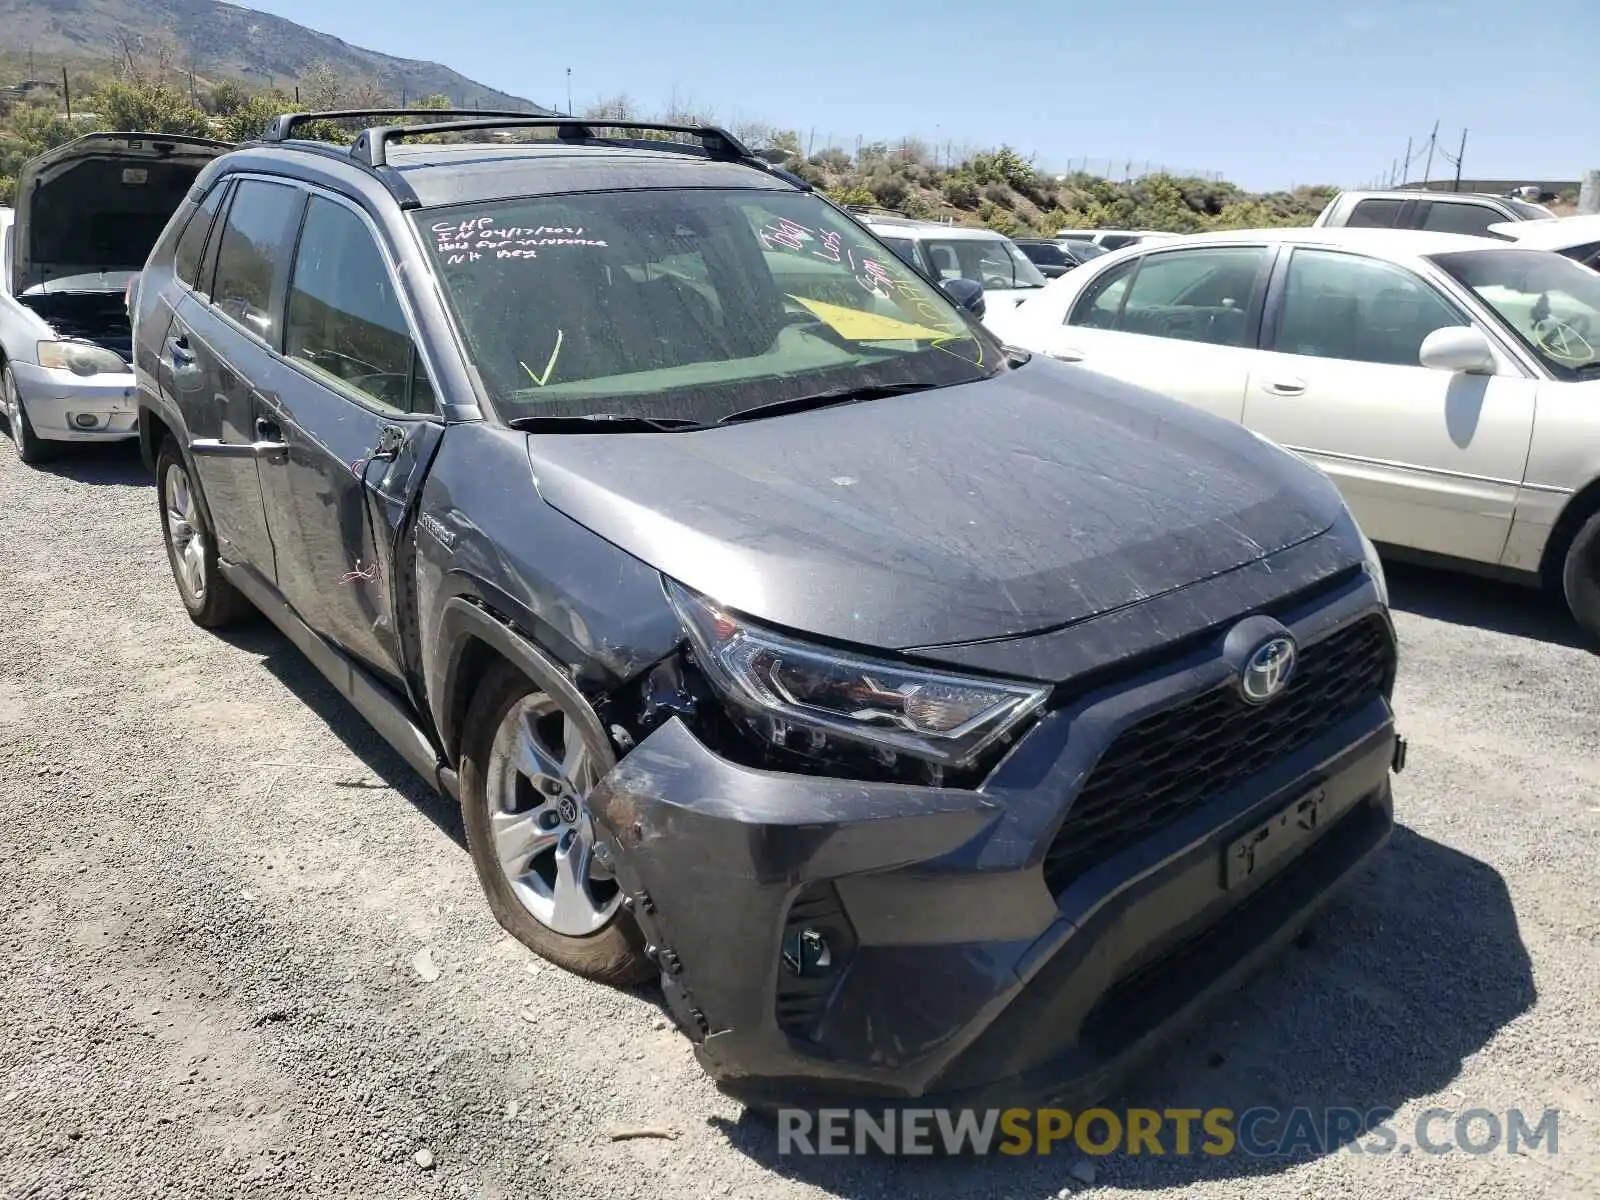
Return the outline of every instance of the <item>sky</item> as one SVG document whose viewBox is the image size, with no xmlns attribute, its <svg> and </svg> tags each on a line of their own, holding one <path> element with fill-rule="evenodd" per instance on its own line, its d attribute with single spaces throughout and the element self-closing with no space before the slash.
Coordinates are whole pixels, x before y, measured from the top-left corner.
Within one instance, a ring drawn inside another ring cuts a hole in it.
<svg viewBox="0 0 1600 1200">
<path fill-rule="evenodd" d="M 913 136 L 959 149 L 1008 143 L 1048 170 L 1167 167 L 1182 173 L 1216 173 L 1254 191 L 1320 183 L 1354 186 L 1385 180 L 1412 138 L 1411 180 L 1423 177 L 1429 136 L 1437 121 L 1439 148 L 1456 155 L 1466 129 L 1465 177 L 1575 180 L 1600 165 L 1600 0 L 1579 0 L 1518 10 L 1498 0 L 1317 0 L 1144 1 L 999 7 L 967 0 L 808 0 L 804 3 L 620 0 L 580 5 L 518 0 L 455 0 L 443 8 L 413 0 L 251 0 L 253 6 L 388 54 L 436 60 L 482 83 L 557 109 L 566 107 L 568 67 L 575 109 L 624 92 L 651 114 L 674 100 L 712 111 L 725 124 L 748 118 L 797 129 L 812 149 Z M 1436 151 L 1431 177 L 1454 172 Z"/>
</svg>

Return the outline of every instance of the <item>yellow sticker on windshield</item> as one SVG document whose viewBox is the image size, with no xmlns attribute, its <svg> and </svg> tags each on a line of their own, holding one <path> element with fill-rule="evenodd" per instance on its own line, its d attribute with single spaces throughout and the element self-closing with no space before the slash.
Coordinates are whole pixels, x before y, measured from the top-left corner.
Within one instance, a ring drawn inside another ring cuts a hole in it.
<svg viewBox="0 0 1600 1200">
<path fill-rule="evenodd" d="M 920 340 L 947 340 L 959 335 L 947 329 L 939 329 L 845 306 L 810 299 L 790 294 L 789 298 L 804 306 L 842 337 L 854 341 Z"/>
</svg>

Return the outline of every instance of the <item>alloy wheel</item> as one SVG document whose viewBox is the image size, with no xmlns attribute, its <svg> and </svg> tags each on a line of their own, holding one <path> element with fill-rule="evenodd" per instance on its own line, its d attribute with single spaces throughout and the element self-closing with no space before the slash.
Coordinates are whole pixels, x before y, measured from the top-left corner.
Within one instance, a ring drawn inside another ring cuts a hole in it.
<svg viewBox="0 0 1600 1200">
<path fill-rule="evenodd" d="M 205 538 L 199 519 L 190 482 L 183 467 L 175 463 L 169 465 L 163 483 L 163 497 L 168 537 L 180 584 L 194 603 L 203 602 L 206 593 Z"/>
<path fill-rule="evenodd" d="M 586 798 L 598 779 L 595 763 L 577 723 L 568 719 L 548 696 L 537 692 L 514 703 L 496 731 L 485 776 L 486 797 L 494 855 L 519 902 L 540 924 L 565 937 L 585 937 L 599 932 L 613 921 L 623 895 L 608 867 L 599 858 Z"/>
</svg>

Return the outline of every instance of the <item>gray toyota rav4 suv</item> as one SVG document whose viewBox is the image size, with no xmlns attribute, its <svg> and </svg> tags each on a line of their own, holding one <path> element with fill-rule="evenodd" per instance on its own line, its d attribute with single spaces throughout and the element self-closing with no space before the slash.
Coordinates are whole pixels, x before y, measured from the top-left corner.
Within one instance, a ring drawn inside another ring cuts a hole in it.
<svg viewBox="0 0 1600 1200">
<path fill-rule="evenodd" d="M 158 479 L 159 517 L 180 598 L 199 626 L 265 612 L 414 767 L 461 804 L 473 863 L 504 928 L 555 964 L 612 983 L 659 977 L 667 1007 L 720 1087 L 749 1104 L 1060 1099 L 1097 1093 L 1205 1002 L 1225 992 L 1379 850 L 1392 828 L 1390 775 L 1404 764 L 1390 705 L 1397 655 L 1381 567 L 1330 482 L 1240 426 L 1070 366 L 1010 350 L 846 213 L 719 130 L 452 116 L 421 126 L 386 121 L 345 146 L 298 138 L 299 114 L 205 168 L 148 261 L 133 299 L 141 446 Z"/>
</svg>

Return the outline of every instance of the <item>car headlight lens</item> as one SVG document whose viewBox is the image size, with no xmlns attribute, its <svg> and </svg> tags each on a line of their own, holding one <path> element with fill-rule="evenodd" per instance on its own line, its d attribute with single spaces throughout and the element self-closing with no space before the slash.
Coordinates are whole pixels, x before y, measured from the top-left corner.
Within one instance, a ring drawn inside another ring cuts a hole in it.
<svg viewBox="0 0 1600 1200">
<path fill-rule="evenodd" d="M 702 596 L 669 580 L 666 591 L 691 640 L 699 665 L 722 698 L 746 717 L 746 723 L 781 745 L 789 745 L 791 727 L 824 742 L 833 736 L 890 753 L 903 752 L 942 766 L 964 768 L 1044 703 L 1049 690 L 1046 686 L 936 672 L 811 645 L 753 625 Z"/>
<path fill-rule="evenodd" d="M 85 377 L 103 373 L 126 373 L 129 368 L 121 357 L 114 352 L 88 342 L 64 341 L 42 341 L 37 344 L 38 362 L 41 367 L 52 369 L 63 369 Z"/>
<path fill-rule="evenodd" d="M 1389 592 L 1383 566 L 1375 545 L 1357 523 L 1356 527 L 1362 545 L 1365 568 L 1373 580 L 1382 602 L 1386 608 L 1389 604 Z"/>
</svg>

